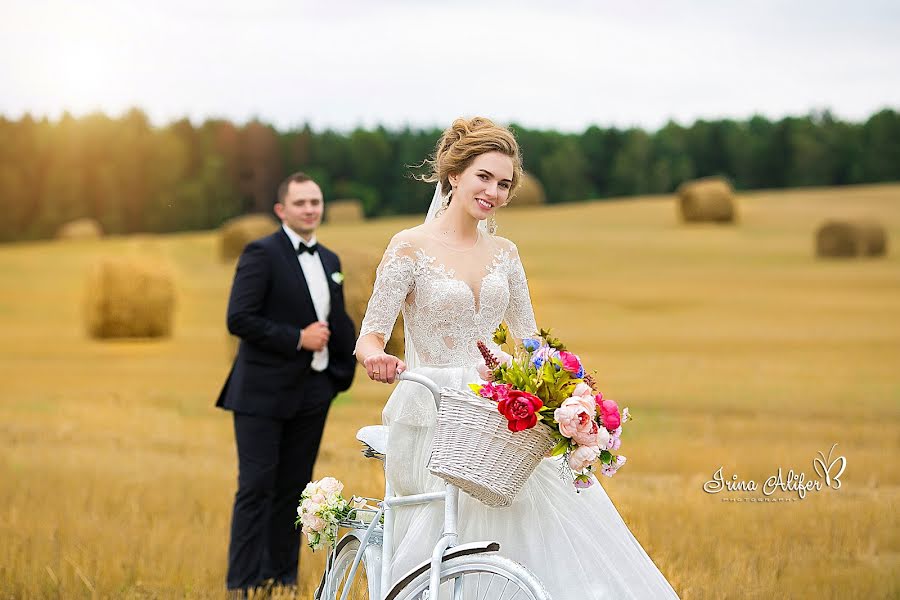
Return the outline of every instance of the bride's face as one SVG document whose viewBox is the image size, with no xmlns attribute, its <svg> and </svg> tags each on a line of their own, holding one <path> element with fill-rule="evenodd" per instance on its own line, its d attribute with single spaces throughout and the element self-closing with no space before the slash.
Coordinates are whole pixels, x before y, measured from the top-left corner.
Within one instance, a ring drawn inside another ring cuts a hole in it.
<svg viewBox="0 0 900 600">
<path fill-rule="evenodd" d="M 500 207 L 507 204 L 513 175 L 513 163 L 511 158 L 499 152 L 489 152 L 477 156 L 465 171 L 458 175 L 450 175 L 449 180 L 454 189 L 451 204 L 463 209 L 476 219 L 481 220 L 488 218 Z"/>
</svg>

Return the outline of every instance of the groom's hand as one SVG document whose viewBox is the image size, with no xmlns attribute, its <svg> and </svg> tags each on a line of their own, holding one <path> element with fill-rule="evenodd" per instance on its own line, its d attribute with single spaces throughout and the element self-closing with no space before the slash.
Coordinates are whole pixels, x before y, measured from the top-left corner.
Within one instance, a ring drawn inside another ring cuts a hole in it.
<svg viewBox="0 0 900 600">
<path fill-rule="evenodd" d="M 384 383 L 393 383 L 398 375 L 407 369 L 405 363 L 396 357 L 383 352 L 367 357 L 363 363 L 370 379 Z"/>
<path fill-rule="evenodd" d="M 330 331 L 326 322 L 318 321 L 311 324 L 302 330 L 301 339 L 301 348 L 314 352 L 321 351 L 326 347 L 330 337 Z"/>
</svg>

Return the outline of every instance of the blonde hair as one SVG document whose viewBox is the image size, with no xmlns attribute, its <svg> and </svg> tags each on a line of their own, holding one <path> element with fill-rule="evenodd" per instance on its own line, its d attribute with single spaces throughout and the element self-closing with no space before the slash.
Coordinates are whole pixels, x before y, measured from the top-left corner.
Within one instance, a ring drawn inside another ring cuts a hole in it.
<svg viewBox="0 0 900 600">
<path fill-rule="evenodd" d="M 499 152 L 511 158 L 513 165 L 513 174 L 510 189 L 510 197 L 522 181 L 523 175 L 522 161 L 518 144 L 512 132 L 505 127 L 498 126 L 489 119 L 482 117 L 474 117 L 470 119 L 457 118 L 443 133 L 437 144 L 434 155 L 423 163 L 430 166 L 432 172 L 418 179 L 432 183 L 440 182 L 442 194 L 446 195 L 452 189 L 448 178 L 452 174 L 459 175 L 468 168 L 477 156 L 490 152 Z"/>
</svg>

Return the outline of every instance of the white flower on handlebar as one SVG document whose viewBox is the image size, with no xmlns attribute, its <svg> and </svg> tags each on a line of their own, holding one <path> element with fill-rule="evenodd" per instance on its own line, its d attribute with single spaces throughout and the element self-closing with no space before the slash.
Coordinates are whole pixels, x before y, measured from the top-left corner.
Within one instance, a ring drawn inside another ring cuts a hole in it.
<svg viewBox="0 0 900 600">
<path fill-rule="evenodd" d="M 365 506 L 365 500 L 357 497 L 352 497 L 348 500 L 342 496 L 344 485 L 338 480 L 332 477 L 326 477 L 318 481 L 311 482 L 304 488 L 299 505 L 297 509 L 298 516 L 295 522 L 295 526 L 302 526 L 302 531 L 307 537 L 309 547 L 314 551 L 326 545 L 332 546 L 335 542 L 340 521 L 346 519 L 354 511 Z"/>
</svg>

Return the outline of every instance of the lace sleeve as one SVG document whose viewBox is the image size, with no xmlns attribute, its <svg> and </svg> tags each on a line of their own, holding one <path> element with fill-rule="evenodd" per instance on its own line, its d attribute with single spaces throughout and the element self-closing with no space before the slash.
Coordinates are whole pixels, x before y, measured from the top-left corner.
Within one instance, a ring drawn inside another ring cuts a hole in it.
<svg viewBox="0 0 900 600">
<path fill-rule="evenodd" d="M 504 318 L 514 338 L 521 338 L 530 336 L 538 332 L 524 268 L 515 245 L 510 243 L 512 247 L 508 278 L 509 284 L 510 299 Z"/>
<path fill-rule="evenodd" d="M 381 334 L 385 345 L 390 338 L 392 330 L 403 303 L 413 285 L 414 262 L 411 244 L 406 241 L 398 241 L 395 236 L 389 245 L 376 272 L 376 278 L 373 289 L 361 327 L 359 337 L 374 333 Z"/>
</svg>

